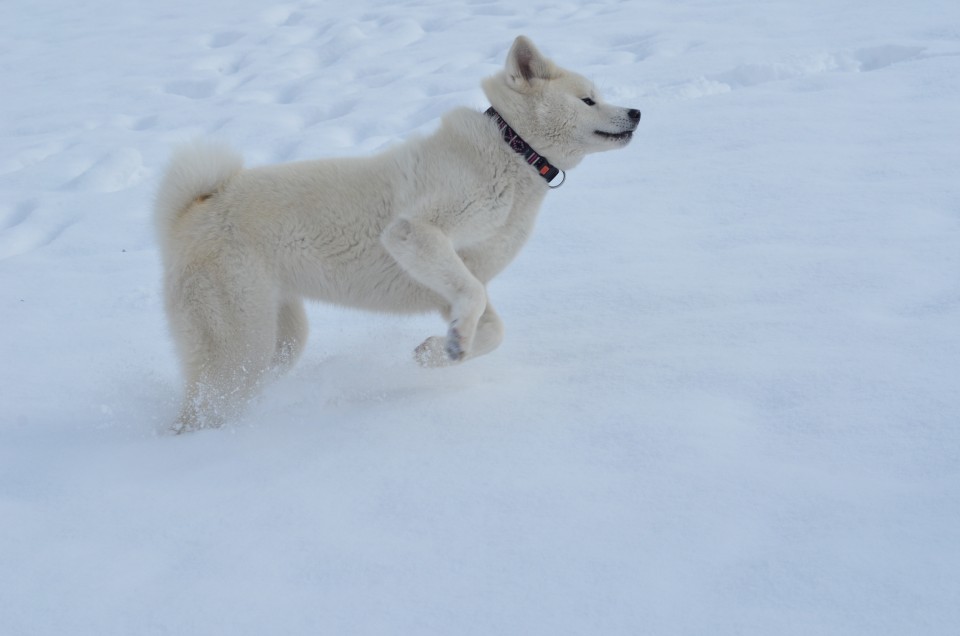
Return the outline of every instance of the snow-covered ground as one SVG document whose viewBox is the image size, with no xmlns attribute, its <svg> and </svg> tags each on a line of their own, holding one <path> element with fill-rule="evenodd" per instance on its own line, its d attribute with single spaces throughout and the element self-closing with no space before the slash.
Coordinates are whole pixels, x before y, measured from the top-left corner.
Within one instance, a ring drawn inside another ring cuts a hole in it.
<svg viewBox="0 0 960 636">
<path fill-rule="evenodd" d="M 953 635 L 960 616 L 960 2 L 868 0 L 507 2 L 496 0 L 217 1 L 5 0 L 0 39 L 0 633 L 13 635 L 261 634 Z M 611 101 L 643 110 L 641 129 L 628 149 L 588 158 L 547 201 L 531 243 L 490 289 L 507 326 L 507 340 L 496 353 L 454 369 L 425 372 L 412 363 L 411 348 L 443 327 L 438 317 L 394 318 L 313 305 L 311 343 L 297 369 L 265 390 L 242 419 L 223 429 L 182 436 L 165 434 L 180 399 L 180 378 L 163 320 L 150 200 L 172 144 L 200 135 L 228 139 L 254 164 L 370 152 L 432 127 L 451 106 L 487 107 L 478 82 L 498 68 L 516 34 L 529 35 L 560 63 L 592 76 Z"/>
</svg>

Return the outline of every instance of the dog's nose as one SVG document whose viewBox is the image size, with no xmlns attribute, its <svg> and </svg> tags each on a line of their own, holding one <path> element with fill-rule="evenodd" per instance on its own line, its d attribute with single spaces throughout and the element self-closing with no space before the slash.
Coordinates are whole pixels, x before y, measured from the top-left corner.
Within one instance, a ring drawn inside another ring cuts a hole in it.
<svg viewBox="0 0 960 636">
<path fill-rule="evenodd" d="M 637 121 L 638 122 L 641 118 L 641 112 L 636 109 L 632 109 L 627 112 L 629 118 L 633 121 Z"/>
</svg>

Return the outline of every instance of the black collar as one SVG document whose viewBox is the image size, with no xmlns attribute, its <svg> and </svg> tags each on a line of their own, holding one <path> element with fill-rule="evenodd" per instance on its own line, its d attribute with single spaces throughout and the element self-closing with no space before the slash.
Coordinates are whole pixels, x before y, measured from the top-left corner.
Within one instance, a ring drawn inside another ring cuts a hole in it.
<svg viewBox="0 0 960 636">
<path fill-rule="evenodd" d="M 492 107 L 487 110 L 485 114 L 494 118 L 503 137 L 512 150 L 524 157 L 528 163 L 536 169 L 539 175 L 545 179 L 549 188 L 558 188 L 565 180 L 565 173 L 553 165 L 544 157 L 540 155 L 512 129 L 497 111 Z M 560 182 L 555 184 L 551 183 L 558 175 L 562 175 Z"/>
</svg>

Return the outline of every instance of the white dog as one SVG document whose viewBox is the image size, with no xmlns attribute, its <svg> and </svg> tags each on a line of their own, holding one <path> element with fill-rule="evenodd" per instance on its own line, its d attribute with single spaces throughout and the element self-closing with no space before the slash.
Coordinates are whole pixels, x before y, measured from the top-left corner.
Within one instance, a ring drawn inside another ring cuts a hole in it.
<svg viewBox="0 0 960 636">
<path fill-rule="evenodd" d="M 556 66 L 521 35 L 510 49 L 505 69 L 482 83 L 492 108 L 485 113 L 463 108 L 447 114 L 436 132 L 369 158 L 334 159 L 243 169 L 241 157 L 226 147 L 197 144 L 176 151 L 157 195 L 155 216 L 164 266 L 166 310 L 186 378 L 186 398 L 174 428 L 177 432 L 218 425 L 238 412 L 267 370 L 292 366 L 308 339 L 303 297 L 389 313 L 439 311 L 450 324 L 446 335 L 427 338 L 414 352 L 423 366 L 443 366 L 490 352 L 502 342 L 503 326 L 487 296 L 486 284 L 510 263 L 529 236 L 544 195 L 589 153 L 626 146 L 641 118 L 638 110 L 604 104 L 586 78 Z"/>
</svg>

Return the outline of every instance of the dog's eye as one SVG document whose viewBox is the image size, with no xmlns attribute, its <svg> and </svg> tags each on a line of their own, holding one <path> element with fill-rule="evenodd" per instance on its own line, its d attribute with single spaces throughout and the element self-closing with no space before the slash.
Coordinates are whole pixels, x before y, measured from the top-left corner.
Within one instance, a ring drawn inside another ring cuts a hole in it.
<svg viewBox="0 0 960 636">
<path fill-rule="evenodd" d="M 595 105 L 596 102 L 592 99 L 588 97 L 582 99 L 582 100 L 586 105 L 591 106 Z"/>
</svg>

